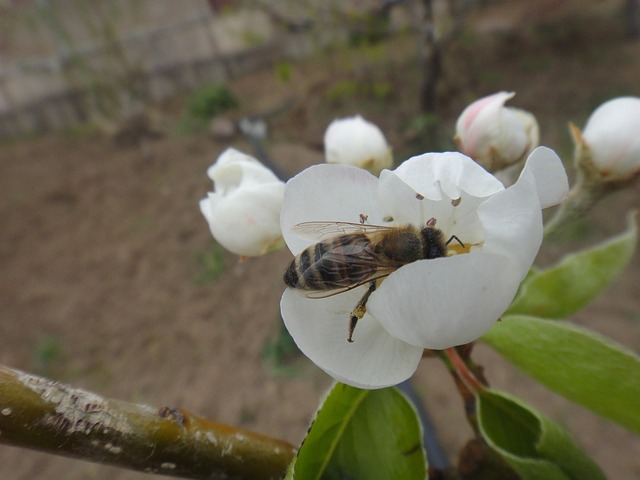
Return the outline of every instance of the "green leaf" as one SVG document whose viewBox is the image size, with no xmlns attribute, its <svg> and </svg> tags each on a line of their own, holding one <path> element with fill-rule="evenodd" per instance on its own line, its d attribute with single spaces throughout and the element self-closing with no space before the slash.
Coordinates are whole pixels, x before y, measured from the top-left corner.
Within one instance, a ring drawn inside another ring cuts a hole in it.
<svg viewBox="0 0 640 480">
<path fill-rule="evenodd" d="M 632 214 L 629 218 L 629 226 L 625 232 L 607 241 L 587 250 L 566 256 L 560 263 L 550 268 L 531 272 L 523 282 L 515 299 L 505 314 L 523 314 L 546 318 L 565 318 L 580 310 L 609 285 L 630 260 L 636 247 L 638 234 L 636 215 Z"/>
<path fill-rule="evenodd" d="M 426 457 L 422 442 L 422 428 L 412 404 L 395 388 L 376 390 L 362 390 L 338 383 L 332 389 L 317 415 L 286 478 L 290 480 L 325 479 L 409 479 L 426 479 L 426 469 Z"/>
<path fill-rule="evenodd" d="M 491 448 L 499 454 L 520 476 L 524 480 L 542 479 L 547 480 L 601 480 L 606 478 L 599 468 L 571 439 L 561 427 L 526 404 L 504 393 L 490 390 L 483 390 L 478 393 L 478 420 L 481 433 Z"/>
<path fill-rule="evenodd" d="M 558 322 L 522 316 L 507 316 L 495 325 L 482 339 L 512 363 L 546 386 L 570 400 L 582 405 L 630 430 L 640 433 L 640 357 L 608 339 L 590 331 L 565 322 Z"/>
</svg>

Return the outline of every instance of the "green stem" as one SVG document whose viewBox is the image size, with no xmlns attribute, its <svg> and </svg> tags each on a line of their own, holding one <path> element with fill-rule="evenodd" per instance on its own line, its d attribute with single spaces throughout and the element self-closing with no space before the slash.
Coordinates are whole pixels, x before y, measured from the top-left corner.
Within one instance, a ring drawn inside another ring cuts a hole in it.
<svg viewBox="0 0 640 480">
<path fill-rule="evenodd" d="M 286 442 L 210 421 L 193 415 L 181 409 L 156 408 L 103 398 L 93 393 L 0 365 L 0 443 L 28 448 L 141 471 L 197 479 L 281 479 L 297 450 Z"/>
<path fill-rule="evenodd" d="M 604 183 L 589 182 L 585 180 L 583 176 L 579 176 L 578 181 L 571 191 L 568 198 L 562 203 L 553 217 L 546 223 L 544 231 L 545 240 L 551 238 L 558 234 L 561 230 L 588 214 L 599 201 L 612 190 Z"/>
</svg>

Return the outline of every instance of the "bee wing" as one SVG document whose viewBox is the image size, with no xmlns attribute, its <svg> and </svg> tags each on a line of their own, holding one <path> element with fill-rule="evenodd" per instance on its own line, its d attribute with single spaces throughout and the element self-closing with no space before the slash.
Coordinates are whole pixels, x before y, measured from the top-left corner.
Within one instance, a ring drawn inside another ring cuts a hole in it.
<svg viewBox="0 0 640 480">
<path fill-rule="evenodd" d="M 375 225 L 347 222 L 310 221 L 299 223 L 292 228 L 299 235 L 314 240 L 328 238 L 339 235 L 358 233 L 365 233 L 369 234 L 382 232 L 394 228 L 390 226 Z"/>
<path fill-rule="evenodd" d="M 357 235 L 345 237 L 343 241 L 324 252 L 316 264 L 325 278 L 340 279 L 346 278 L 349 283 L 337 284 L 335 288 L 328 291 L 316 291 L 307 293 L 308 298 L 324 298 L 348 291 L 369 282 L 387 276 L 399 267 L 399 266 L 390 264 L 387 259 L 378 255 L 370 247 L 371 243 L 369 238 Z M 347 270 L 348 275 L 344 277 Z"/>
<path fill-rule="evenodd" d="M 342 288 L 326 291 L 316 291 L 306 292 L 305 295 L 308 298 L 316 299 L 329 297 L 343 293 L 351 290 L 368 283 L 372 281 L 376 281 L 389 275 L 396 269 L 392 268 L 386 269 L 383 273 L 380 269 L 375 275 L 368 278 L 359 282 Z"/>
</svg>

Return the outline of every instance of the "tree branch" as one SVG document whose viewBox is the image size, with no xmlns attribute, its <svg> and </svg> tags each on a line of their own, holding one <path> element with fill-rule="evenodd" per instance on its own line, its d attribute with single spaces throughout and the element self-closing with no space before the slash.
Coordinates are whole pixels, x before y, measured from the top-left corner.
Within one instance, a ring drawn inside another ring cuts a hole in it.
<svg viewBox="0 0 640 480">
<path fill-rule="evenodd" d="M 197 479 L 281 479 L 296 451 L 293 446 L 285 442 L 203 419 L 180 409 L 156 408 L 103 398 L 93 393 L 0 365 L 0 443 L 40 450 L 50 453 L 147 472 Z"/>
</svg>

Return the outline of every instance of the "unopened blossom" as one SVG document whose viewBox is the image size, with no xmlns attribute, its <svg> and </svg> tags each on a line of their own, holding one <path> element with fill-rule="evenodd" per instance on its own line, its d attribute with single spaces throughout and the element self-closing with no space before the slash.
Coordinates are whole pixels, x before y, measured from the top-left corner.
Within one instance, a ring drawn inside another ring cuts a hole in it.
<svg viewBox="0 0 640 480">
<path fill-rule="evenodd" d="M 376 175 L 383 169 L 392 167 L 392 149 L 388 144 L 381 130 L 374 124 L 357 115 L 352 117 L 337 119 L 330 124 L 325 133 L 324 140 L 325 158 L 328 163 L 333 163 L 353 165 L 364 169 Z"/>
<path fill-rule="evenodd" d="M 217 160 L 208 170 L 208 175 L 214 183 L 214 191 L 209 193 L 200 203 L 201 210 L 209 225 L 212 235 L 225 249 L 242 256 L 258 256 L 280 247 L 283 243 L 279 223 L 279 217 L 283 199 L 284 183 L 256 159 L 230 147 L 222 153 Z"/>
<path fill-rule="evenodd" d="M 469 156 L 489 170 L 494 172 L 524 160 L 539 143 L 539 128 L 535 117 L 530 113 L 520 109 L 504 106 L 505 102 L 516 94 L 512 92 L 500 92 L 480 99 L 467 106 L 457 120 L 455 141 L 459 150 Z"/>
<path fill-rule="evenodd" d="M 281 219 L 282 235 L 294 256 L 317 242 L 327 241 L 327 222 L 348 222 L 356 224 L 396 226 L 411 224 L 421 228 L 434 222 L 446 239 L 457 237 L 447 246 L 451 251 L 443 257 L 415 261 L 402 266 L 383 279 L 366 304 L 366 313 L 357 323 L 351 344 L 347 339 L 350 314 L 369 286 L 365 284 L 342 293 L 317 298 L 295 288 L 286 288 L 281 300 L 281 313 L 286 326 L 301 351 L 336 380 L 362 388 L 379 388 L 399 383 L 413 375 L 425 349 L 442 349 L 471 342 L 483 335 L 507 309 L 539 250 L 543 232 L 541 209 L 563 200 L 568 188 L 566 175 L 559 157 L 551 150 L 541 146 L 531 154 L 517 182 L 508 188 L 467 156 L 459 153 L 428 153 L 409 159 L 393 171 L 384 170 L 378 178 L 360 169 L 344 165 L 316 165 L 302 172 L 287 183 Z M 316 231 L 300 228 L 304 222 L 322 222 Z M 338 250 L 334 254 L 355 254 Z M 337 233 L 346 226 L 339 223 Z"/>
<path fill-rule="evenodd" d="M 640 97 L 618 97 L 604 103 L 594 110 L 588 119 L 583 132 L 570 122 L 570 128 L 576 145 L 574 159 L 578 175 L 568 198 L 546 225 L 545 234 L 550 238 L 577 220 L 588 214 L 598 202 L 617 189 L 625 188 L 640 175 Z"/>
<path fill-rule="evenodd" d="M 585 149 L 581 153 L 589 156 L 594 168 L 602 179 L 606 181 L 628 180 L 640 173 L 640 97 L 617 97 L 608 101 L 599 106 L 590 116 L 581 135 L 575 128 L 574 135 L 578 143 L 578 148 Z"/>
</svg>

